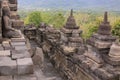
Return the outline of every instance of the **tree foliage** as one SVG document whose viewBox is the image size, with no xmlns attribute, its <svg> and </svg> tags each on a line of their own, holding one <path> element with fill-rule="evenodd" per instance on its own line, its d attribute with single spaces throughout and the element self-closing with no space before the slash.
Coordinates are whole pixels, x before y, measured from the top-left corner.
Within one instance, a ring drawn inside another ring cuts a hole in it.
<svg viewBox="0 0 120 80">
<path fill-rule="evenodd" d="M 58 28 L 63 27 L 65 19 L 62 13 L 58 13 L 54 15 L 49 19 L 48 23 L 53 25 L 54 27 Z"/>
<path fill-rule="evenodd" d="M 117 36 L 119 39 L 120 41 L 120 20 L 116 21 L 116 22 L 112 31 L 113 35 Z"/>
<path fill-rule="evenodd" d="M 29 14 L 28 15 L 24 20 L 25 24 L 35 24 L 37 26 L 41 23 L 39 22 L 44 22 L 48 24 L 52 25 L 57 28 L 59 28 L 63 26 L 64 24 L 65 18 L 63 14 L 61 13 L 55 13 L 45 12 L 36 11 L 32 12 Z"/>
<path fill-rule="evenodd" d="M 39 11 L 35 11 L 33 12 L 32 12 L 29 14 L 28 15 L 25 19 L 24 22 L 25 20 L 25 24 L 33 24 L 37 26 L 41 23 L 39 22 L 42 22 L 41 13 Z"/>
</svg>

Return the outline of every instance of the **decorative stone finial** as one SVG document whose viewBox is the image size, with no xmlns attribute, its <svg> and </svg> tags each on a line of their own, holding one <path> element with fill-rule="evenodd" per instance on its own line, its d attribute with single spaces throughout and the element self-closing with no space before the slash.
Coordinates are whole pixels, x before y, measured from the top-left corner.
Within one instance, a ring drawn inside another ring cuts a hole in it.
<svg viewBox="0 0 120 80">
<path fill-rule="evenodd" d="M 73 16 L 73 9 L 71 9 L 70 17 L 71 16 Z"/>
<path fill-rule="evenodd" d="M 73 9 L 71 9 L 70 15 L 67 20 L 66 25 L 64 27 L 68 29 L 78 29 L 79 28 L 76 24 L 76 22 L 73 15 Z"/>
<path fill-rule="evenodd" d="M 107 23 L 108 23 L 108 13 L 106 11 L 104 14 L 104 22 Z"/>
</svg>

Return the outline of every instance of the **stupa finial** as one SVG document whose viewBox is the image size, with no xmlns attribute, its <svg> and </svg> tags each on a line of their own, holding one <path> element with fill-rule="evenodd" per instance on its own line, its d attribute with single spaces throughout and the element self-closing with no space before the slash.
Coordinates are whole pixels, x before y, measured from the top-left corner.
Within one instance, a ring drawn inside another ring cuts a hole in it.
<svg viewBox="0 0 120 80">
<path fill-rule="evenodd" d="M 108 21 L 108 14 L 107 10 L 104 14 L 104 22 L 107 23 Z"/>
<path fill-rule="evenodd" d="M 71 16 L 73 16 L 73 9 L 71 9 L 70 17 Z"/>
</svg>

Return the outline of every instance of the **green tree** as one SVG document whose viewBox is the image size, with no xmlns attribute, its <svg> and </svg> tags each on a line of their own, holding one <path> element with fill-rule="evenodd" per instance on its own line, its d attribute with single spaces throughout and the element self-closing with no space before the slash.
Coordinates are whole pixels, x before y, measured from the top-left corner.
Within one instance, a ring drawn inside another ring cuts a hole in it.
<svg viewBox="0 0 120 80">
<path fill-rule="evenodd" d="M 53 25 L 54 27 L 59 28 L 63 26 L 65 21 L 65 19 L 62 13 L 58 13 L 54 14 L 49 20 L 48 23 Z"/>
<path fill-rule="evenodd" d="M 42 23 L 41 12 L 37 11 L 33 11 L 35 12 L 32 12 L 26 17 L 24 21 L 26 25 L 27 24 L 35 24 L 37 27 L 40 23 L 41 21 Z"/>
<path fill-rule="evenodd" d="M 120 20 L 116 21 L 116 22 L 114 26 L 112 31 L 113 35 L 117 36 L 117 38 L 118 36 L 120 41 Z"/>
</svg>

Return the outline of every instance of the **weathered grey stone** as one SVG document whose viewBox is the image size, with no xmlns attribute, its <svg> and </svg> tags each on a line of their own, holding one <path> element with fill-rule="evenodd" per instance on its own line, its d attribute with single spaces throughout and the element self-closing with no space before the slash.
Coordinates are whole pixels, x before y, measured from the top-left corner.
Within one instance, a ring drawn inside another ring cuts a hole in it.
<svg viewBox="0 0 120 80">
<path fill-rule="evenodd" d="M 4 49 L 5 50 L 9 50 L 13 47 L 11 47 L 9 41 L 4 41 L 3 40 L 2 45 Z"/>
<path fill-rule="evenodd" d="M 14 46 L 21 46 L 26 45 L 25 42 L 11 42 L 11 45 Z"/>
<path fill-rule="evenodd" d="M 9 4 L 11 12 L 12 11 L 17 11 L 17 4 Z"/>
<path fill-rule="evenodd" d="M 76 52 L 76 48 L 75 47 L 63 46 L 62 46 L 64 54 L 66 55 L 70 55 L 75 53 Z"/>
<path fill-rule="evenodd" d="M 0 80 L 13 80 L 12 77 L 13 76 L 0 76 Z"/>
<path fill-rule="evenodd" d="M 87 57 L 100 64 L 103 62 L 102 59 L 99 54 L 98 54 L 94 52 L 86 52 L 84 55 Z"/>
<path fill-rule="evenodd" d="M 22 59 L 17 59 L 18 73 L 19 74 L 29 74 L 33 73 L 33 63 L 31 58 L 26 58 Z"/>
<path fill-rule="evenodd" d="M 16 50 L 18 51 L 15 50 L 13 51 L 12 52 L 12 58 L 13 60 L 16 59 L 29 58 L 30 58 L 30 55 L 28 51 L 26 50 Z"/>
<path fill-rule="evenodd" d="M 9 56 L 10 58 L 11 52 L 10 54 L 10 50 L 3 50 L 5 51 L 0 51 L 0 57 L 5 57 Z"/>
<path fill-rule="evenodd" d="M 27 49 L 26 45 L 22 45 L 24 46 L 14 46 L 15 50 L 27 50 Z"/>
<path fill-rule="evenodd" d="M 24 75 L 14 76 L 14 80 L 38 80 L 36 76 L 32 74 L 30 75 Z"/>
<path fill-rule="evenodd" d="M 4 49 L 1 43 L 0 45 L 0 50 L 4 50 Z"/>
<path fill-rule="evenodd" d="M 3 47 L 10 47 L 9 41 L 3 41 L 2 43 Z"/>
<path fill-rule="evenodd" d="M 17 4 L 19 2 L 16 0 L 9 0 L 9 3 L 12 4 Z"/>
<path fill-rule="evenodd" d="M 42 66 L 44 61 L 44 57 L 43 50 L 42 49 L 37 47 L 35 53 L 34 57 L 31 59 L 33 59 L 33 63 L 36 65 L 38 65 Z"/>
<path fill-rule="evenodd" d="M 110 57 L 117 58 L 119 57 L 120 59 L 120 46 L 114 43 L 111 47 L 109 54 Z"/>
<path fill-rule="evenodd" d="M 17 66 L 16 61 L 10 59 L 12 58 L 9 57 L 0 57 L 0 74 L 2 75 L 6 75 L 4 76 L 9 75 L 13 75 L 17 74 Z"/>
<path fill-rule="evenodd" d="M 11 38 L 11 41 L 14 42 L 26 42 L 25 38 L 23 37 L 19 38 Z"/>
</svg>

